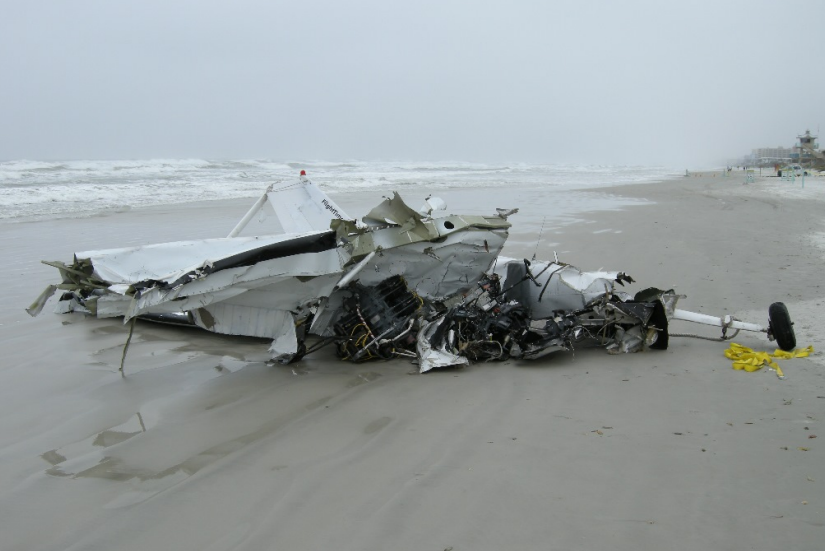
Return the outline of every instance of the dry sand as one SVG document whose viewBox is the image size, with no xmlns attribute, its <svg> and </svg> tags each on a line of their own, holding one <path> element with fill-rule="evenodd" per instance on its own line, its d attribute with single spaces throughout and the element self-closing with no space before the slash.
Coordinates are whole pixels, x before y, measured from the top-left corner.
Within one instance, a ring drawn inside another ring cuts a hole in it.
<svg viewBox="0 0 825 551">
<path fill-rule="evenodd" d="M 227 234 L 250 202 L 235 201 L 133 211 L 94 218 L 1 224 L 0 239 L 5 260 L 0 301 L 0 546 L 3 550 L 130 549 L 222 550 L 237 549 L 434 550 L 569 549 L 821 549 L 825 536 L 825 383 L 821 355 L 783 362 L 785 381 L 766 369 L 751 374 L 732 370 L 723 343 L 673 338 L 670 350 L 610 357 L 598 348 L 558 354 L 533 363 L 510 361 L 417 375 L 406 361 L 354 365 L 338 362 L 327 349 L 292 366 L 267 365 L 266 342 L 138 322 L 123 378 L 116 372 L 128 330 L 119 322 L 45 313 L 32 320 L 23 310 L 57 274 L 40 259 L 69 260 L 72 251 Z M 540 232 L 539 257 L 552 255 L 585 269 L 608 268 L 626 271 L 639 281 L 630 291 L 653 285 L 686 293 L 681 308 L 765 323 L 770 302 L 785 301 L 794 317 L 799 345 L 823 348 L 822 232 L 825 180 L 808 179 L 805 190 L 771 177 L 746 186 L 737 175 L 698 177 L 604 190 L 617 196 L 648 199 L 656 204 L 588 215 L 576 223 L 542 225 L 542 213 L 556 209 L 557 195 L 508 189 L 474 195 L 445 191 L 451 210 L 521 205 L 505 254 L 532 256 Z M 360 215 L 379 198 L 362 194 L 335 197 L 353 214 Z M 774 350 L 764 335 L 742 334 L 736 341 L 761 350 Z M 716 335 L 715 330 L 684 324 L 671 330 Z"/>
</svg>

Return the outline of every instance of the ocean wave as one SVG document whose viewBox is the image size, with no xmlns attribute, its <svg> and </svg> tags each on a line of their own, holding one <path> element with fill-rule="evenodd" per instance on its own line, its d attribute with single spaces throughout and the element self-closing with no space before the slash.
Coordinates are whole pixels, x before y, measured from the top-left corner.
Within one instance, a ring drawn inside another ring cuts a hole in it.
<svg viewBox="0 0 825 551">
<path fill-rule="evenodd" d="M 264 159 L 233 160 L 177 159 L 152 159 L 148 160 L 78 160 L 53 162 L 24 160 L 0 162 L 0 220 L 46 216 L 84 216 L 92 213 L 167 204 L 258 196 L 269 184 L 294 180 L 300 170 L 306 170 L 310 178 L 323 189 L 337 194 L 373 190 L 406 190 L 483 189 L 517 187 L 521 189 L 583 189 L 657 180 L 679 173 L 663 167 L 520 163 L 492 164 L 452 161 L 322 161 L 284 161 Z"/>
</svg>

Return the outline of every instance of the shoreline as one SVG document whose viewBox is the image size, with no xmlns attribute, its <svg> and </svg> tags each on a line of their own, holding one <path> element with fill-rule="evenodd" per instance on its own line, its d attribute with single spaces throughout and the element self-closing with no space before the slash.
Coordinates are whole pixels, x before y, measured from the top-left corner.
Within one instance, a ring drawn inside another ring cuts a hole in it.
<svg viewBox="0 0 825 551">
<path fill-rule="evenodd" d="M 420 202 L 428 195 L 450 194 L 458 196 L 476 193 L 494 194 L 502 189 L 510 189 L 514 187 L 521 190 L 544 191 L 548 190 L 561 195 L 569 192 L 578 193 L 587 192 L 594 187 L 588 185 L 551 183 L 545 186 L 539 183 L 524 181 L 510 181 L 505 176 L 500 183 L 479 182 L 480 187 L 461 186 L 457 187 L 445 187 L 444 183 L 431 180 L 416 184 L 408 182 L 400 182 L 396 185 L 388 184 L 384 187 L 360 188 L 344 191 L 340 190 L 340 184 L 333 184 L 329 189 L 322 183 L 321 188 L 331 196 L 343 198 L 351 197 L 362 198 L 369 198 L 370 203 L 380 201 L 381 197 L 397 191 L 404 197 L 415 198 L 415 202 Z M 241 203 L 250 205 L 263 193 L 270 182 L 262 182 L 258 191 L 243 197 L 210 199 L 148 205 L 118 205 L 106 208 L 110 210 L 92 210 L 73 212 L 59 212 L 48 214 L 39 214 L 0 219 L 0 223 L 16 223 L 39 222 L 59 219 L 96 218 L 109 215 L 158 209 L 162 210 L 170 208 L 207 208 L 215 204 L 234 205 Z M 608 188 L 612 186 L 635 185 L 620 182 L 607 185 Z M 327 180 L 329 176 L 324 176 L 321 180 Z M 658 180 L 651 180 L 644 183 L 651 183 Z"/>
<path fill-rule="evenodd" d="M 289 547 L 313 549 L 483 549 L 556 547 L 612 549 L 817 548 L 825 509 L 825 480 L 820 480 L 825 382 L 822 373 L 821 250 L 811 236 L 823 231 L 818 188 L 782 191 L 767 181 L 746 185 L 732 179 L 678 177 L 667 181 L 602 188 L 612 196 L 647 200 L 621 209 L 576 213 L 574 223 L 542 225 L 541 213 L 559 207 L 553 194 L 521 193 L 531 204 L 522 220 L 515 214 L 506 255 L 559 258 L 584 270 L 618 269 L 638 279 L 629 292 L 657 285 L 686 295 L 679 307 L 764 324 L 770 302 L 785 301 L 795 322 L 799 348 L 812 344 L 818 352 L 810 358 L 781 361 L 785 381 L 766 369 L 753 373 L 732 370 L 721 343 L 674 337 L 667 351 L 611 356 L 596 348 L 554 354 L 536 362 L 506 361 L 409 376 L 412 366 L 402 360 L 354 365 L 337 361 L 329 348 L 289 366 L 267 364 L 266 342 L 138 322 L 122 379 L 117 370 L 128 330 L 120 320 L 52 315 L 51 302 L 37 319 L 22 311 L 58 274 L 38 260 L 63 258 L 74 251 L 226 234 L 252 202 L 157 206 L 91 219 L 62 219 L 0 226 L 0 238 L 11 262 L 0 278 L 7 292 L 0 299 L 3 364 L 0 373 L 0 505 L 6 513 L 8 549 L 120 548 L 173 547 L 177 549 Z M 381 200 L 353 194 L 340 202 L 351 216 Z M 735 341 L 761 351 L 775 348 L 764 336 L 742 333 Z M 456 191 L 466 208 L 493 209 L 490 198 Z M 713 329 L 681 323 L 671 330 L 718 335 Z M 519 202 L 510 189 L 497 196 Z"/>
</svg>

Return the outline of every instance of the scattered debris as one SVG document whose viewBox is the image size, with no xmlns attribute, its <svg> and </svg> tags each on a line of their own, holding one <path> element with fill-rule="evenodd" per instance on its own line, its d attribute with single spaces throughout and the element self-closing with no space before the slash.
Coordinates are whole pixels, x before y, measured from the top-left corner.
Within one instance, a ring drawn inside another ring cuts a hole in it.
<svg viewBox="0 0 825 551">
<path fill-rule="evenodd" d="M 271 358 L 286 364 L 327 345 L 334 344 L 340 358 L 354 362 L 404 357 L 417 361 L 421 373 L 437 368 L 462 366 L 474 361 L 540 358 L 555 351 L 572 350 L 584 342 L 595 343 L 613 354 L 668 348 L 670 320 L 683 320 L 721 327 L 724 340 L 729 329 L 764 332 L 784 349 L 794 349 L 795 338 L 787 310 L 781 302 L 770 306 L 768 327 L 676 309 L 680 294 L 652 287 L 631 295 L 616 288 L 635 281 L 623 272 L 584 272 L 564 262 L 499 257 L 511 226 L 507 219 L 519 209 L 501 209 L 489 216 L 447 214 L 444 201 L 430 196 L 419 211 L 410 208 L 396 192 L 357 222 L 303 174 L 298 182 L 272 184 L 227 237 L 75 253 L 72 263 L 44 262 L 60 270 L 62 283 L 49 286 L 27 310 L 37 316 L 53 293 L 61 291 L 56 312 L 81 312 L 101 318 L 118 317 L 196 326 L 216 333 L 271 338 Z M 263 221 L 273 217 L 278 229 L 267 235 L 240 236 L 252 218 Z M 787 357 L 801 357 L 813 351 L 810 347 Z"/>
</svg>

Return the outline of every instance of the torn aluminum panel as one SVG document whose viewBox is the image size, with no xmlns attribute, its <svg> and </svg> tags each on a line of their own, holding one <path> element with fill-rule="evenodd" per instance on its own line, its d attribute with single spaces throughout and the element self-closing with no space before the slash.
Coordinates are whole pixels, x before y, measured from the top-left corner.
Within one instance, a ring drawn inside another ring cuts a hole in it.
<svg viewBox="0 0 825 551">
<path fill-rule="evenodd" d="M 425 373 L 435 368 L 454 367 L 468 365 L 470 360 L 465 356 L 460 356 L 455 346 L 457 344 L 454 330 L 446 329 L 447 323 L 443 317 L 431 322 L 422 327 L 418 335 L 416 351 L 419 359 L 419 373 Z"/>
<path fill-rule="evenodd" d="M 26 310 L 31 316 L 37 316 L 42 310 L 47 302 L 57 290 L 57 285 L 49 285 L 33 302 Z"/>
<path fill-rule="evenodd" d="M 530 306 L 534 318 L 546 317 L 557 311 L 573 311 L 583 308 L 595 299 L 609 293 L 614 293 L 616 284 L 623 286 L 625 282 L 632 283 L 633 279 L 621 272 L 584 272 L 571 265 L 555 262 L 536 261 L 532 262 L 505 257 L 500 257 L 494 271 L 506 281 L 505 288 L 509 288 L 508 296 Z"/>
<path fill-rule="evenodd" d="M 394 276 L 402 276 L 410 289 L 426 300 L 436 302 L 444 301 L 471 291 L 493 264 L 507 239 L 510 223 L 500 216 L 464 216 L 439 214 L 437 218 L 423 215 L 407 206 L 397 193 L 364 216 L 365 227 L 360 227 L 351 222 L 332 220 L 339 244 L 359 263 L 352 266 L 336 287 L 341 289 L 353 282 L 365 286 L 378 285 L 385 280 Z M 334 336 L 332 327 L 341 313 L 342 295 L 337 291 L 321 300 L 310 330 L 313 335 Z"/>
<path fill-rule="evenodd" d="M 406 205 L 396 192 L 393 197 L 375 208 L 363 219 L 368 228 L 359 228 L 352 224 L 333 221 L 332 227 L 336 230 L 339 241 L 354 258 L 360 258 L 372 252 L 376 253 L 358 277 L 365 284 L 373 284 L 393 275 L 403 275 L 411 287 L 424 296 L 435 299 L 441 299 L 470 289 L 490 267 L 506 241 L 511 224 L 501 217 L 443 215 L 436 218 L 426 218 Z"/>
</svg>

